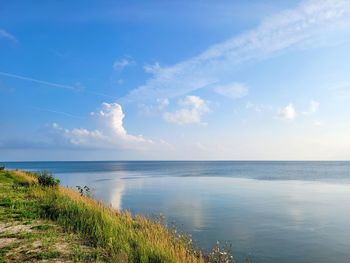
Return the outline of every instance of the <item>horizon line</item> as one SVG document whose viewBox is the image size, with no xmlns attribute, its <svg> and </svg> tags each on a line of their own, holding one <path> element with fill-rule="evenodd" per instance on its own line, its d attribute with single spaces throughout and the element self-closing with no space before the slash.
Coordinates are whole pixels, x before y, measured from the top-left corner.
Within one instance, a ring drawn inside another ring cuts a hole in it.
<svg viewBox="0 0 350 263">
<path fill-rule="evenodd" d="M 150 160 L 136 159 L 132 160 L 124 159 L 126 160 L 119 159 L 121 160 L 34 160 L 18 161 L 20 160 L 14 161 L 0 161 L 0 165 L 2 163 L 7 163 L 30 162 L 350 162 L 350 158 L 349 160 L 342 159 L 338 160 L 332 160 L 326 159 L 322 160 L 308 159 L 304 160 L 292 159 L 283 159 L 279 160 L 275 159 L 268 160 L 258 159 L 222 159 L 218 160 L 208 159 L 209 160 L 203 159 L 202 159 L 180 160 L 182 159 L 156 160 L 158 159 Z"/>
</svg>

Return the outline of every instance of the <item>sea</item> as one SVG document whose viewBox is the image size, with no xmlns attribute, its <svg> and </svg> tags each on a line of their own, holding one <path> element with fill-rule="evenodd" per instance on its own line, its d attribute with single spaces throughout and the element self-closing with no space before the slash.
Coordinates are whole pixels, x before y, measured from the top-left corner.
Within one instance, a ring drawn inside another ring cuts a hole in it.
<svg viewBox="0 0 350 263">
<path fill-rule="evenodd" d="M 128 210 L 133 214 L 141 214 L 154 218 L 162 216 L 168 225 L 175 224 L 179 230 L 190 234 L 196 246 L 208 252 L 216 244 L 229 247 L 239 263 L 249 258 L 252 262 L 272 263 L 277 262 L 350 262 L 350 162 L 344 161 L 91 161 L 85 162 L 73 161 L 71 162 L 4 162 L 5 168 L 38 171 L 47 170 L 60 179 L 62 185 L 74 188 L 78 186 L 89 186 L 94 197 L 119 210 Z"/>
</svg>

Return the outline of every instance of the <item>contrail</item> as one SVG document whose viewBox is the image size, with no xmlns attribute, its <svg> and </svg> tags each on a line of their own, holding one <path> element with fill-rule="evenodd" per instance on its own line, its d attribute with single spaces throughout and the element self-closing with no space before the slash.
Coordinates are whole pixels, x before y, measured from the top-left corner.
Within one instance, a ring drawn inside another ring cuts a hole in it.
<svg viewBox="0 0 350 263">
<path fill-rule="evenodd" d="M 61 88 L 72 90 L 76 90 L 76 88 L 72 86 L 59 84 L 45 81 L 40 80 L 27 77 L 22 76 L 9 73 L 3 72 L 0 71 L 0 75 L 1 75 L 9 77 L 18 79 L 23 80 L 29 81 L 37 83 L 51 86 Z"/>
<path fill-rule="evenodd" d="M 42 111 L 58 114 L 63 115 L 69 117 L 81 119 L 84 119 L 84 117 L 74 115 L 66 112 L 53 110 L 43 108 L 35 107 L 29 107 L 29 108 L 37 110 Z"/>
<path fill-rule="evenodd" d="M 23 80 L 41 84 L 64 89 L 75 91 L 77 90 L 77 88 L 73 86 L 50 82 L 42 80 L 32 78 L 14 74 L 0 71 L 0 75 L 7 77 Z M 87 93 L 89 93 L 95 95 L 117 99 L 117 97 L 112 96 L 105 94 L 97 92 L 84 89 L 83 91 Z"/>
</svg>

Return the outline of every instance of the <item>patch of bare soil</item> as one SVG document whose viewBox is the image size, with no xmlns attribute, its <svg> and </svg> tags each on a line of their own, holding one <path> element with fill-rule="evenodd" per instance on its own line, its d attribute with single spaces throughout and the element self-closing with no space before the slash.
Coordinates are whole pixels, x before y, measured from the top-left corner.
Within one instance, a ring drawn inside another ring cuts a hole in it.
<svg viewBox="0 0 350 263">
<path fill-rule="evenodd" d="M 7 247 L 11 245 L 17 241 L 19 240 L 16 238 L 0 238 L 0 249 L 6 247 Z"/>
<path fill-rule="evenodd" d="M 0 234 L 6 233 L 9 234 L 17 234 L 21 232 L 31 232 L 31 225 L 27 225 L 23 224 L 20 222 L 11 222 L 7 223 L 0 223 Z"/>
<path fill-rule="evenodd" d="M 17 222 L 4 223 L 0 222 L 0 252 L 3 251 L 3 258 L 4 262 L 76 262 L 95 262 L 88 255 L 93 252 L 94 248 L 85 245 L 76 237 L 68 236 L 58 225 L 51 225 L 46 222 L 37 221 L 30 224 L 23 224 L 23 222 Z M 49 230 L 47 229 L 40 228 L 40 226 L 51 226 Z M 77 258 L 76 250 L 81 251 Z"/>
</svg>

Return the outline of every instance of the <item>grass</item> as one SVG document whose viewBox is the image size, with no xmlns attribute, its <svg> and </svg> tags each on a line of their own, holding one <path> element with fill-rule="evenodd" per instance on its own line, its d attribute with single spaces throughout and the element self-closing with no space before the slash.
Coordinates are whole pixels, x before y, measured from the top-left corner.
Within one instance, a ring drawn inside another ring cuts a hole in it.
<svg viewBox="0 0 350 263">
<path fill-rule="evenodd" d="M 40 201 L 31 197 L 31 188 L 36 182 L 36 178 L 32 175 L 20 172 L 16 172 L 0 171 L 0 262 L 32 262 L 43 261 L 50 262 L 54 261 L 67 262 L 95 262 L 104 261 L 104 252 L 97 247 L 89 246 L 84 238 L 77 233 L 68 232 L 56 222 L 41 217 L 41 208 Z"/>
</svg>

